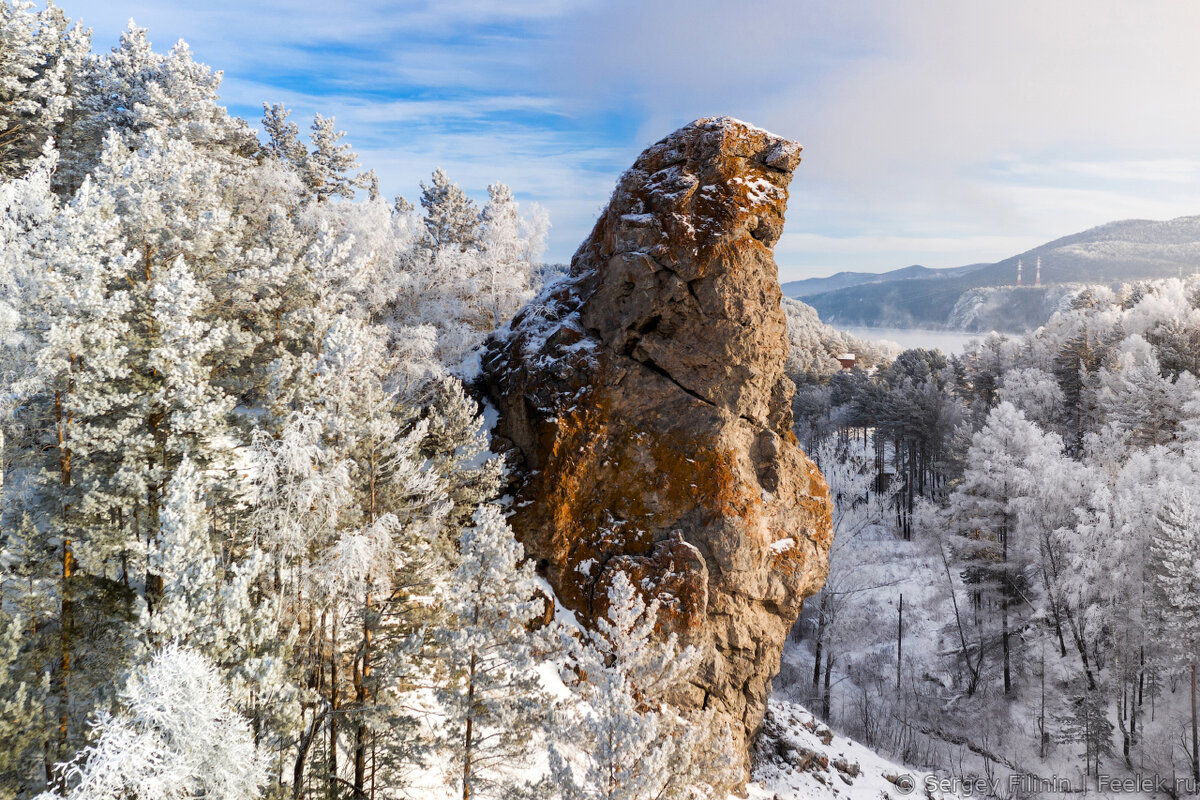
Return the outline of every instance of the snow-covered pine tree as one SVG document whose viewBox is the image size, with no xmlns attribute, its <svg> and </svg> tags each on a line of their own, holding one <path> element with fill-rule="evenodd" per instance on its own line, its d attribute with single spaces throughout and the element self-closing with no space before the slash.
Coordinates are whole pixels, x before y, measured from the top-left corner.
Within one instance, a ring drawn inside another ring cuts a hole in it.
<svg viewBox="0 0 1200 800">
<path fill-rule="evenodd" d="M 35 38 L 35 45 L 38 55 L 37 75 L 31 88 L 38 107 L 25 126 L 26 137 L 24 147 L 26 164 L 31 164 L 51 142 L 59 142 L 80 97 L 80 75 L 90 53 L 91 32 L 77 22 L 73 24 L 51 0 L 47 0 L 46 6 L 38 14 L 38 28 Z"/>
<path fill-rule="evenodd" d="M 185 42 L 180 41 L 166 56 L 153 51 L 146 30 L 130 22 L 116 47 L 108 54 L 90 57 L 80 73 L 78 100 L 69 112 L 70 122 L 62 136 L 63 161 L 58 177 L 60 186 L 68 191 L 75 189 L 98 162 L 110 130 L 125 138 L 131 147 L 140 147 L 142 135 L 154 130 L 167 139 L 189 142 L 202 154 L 220 161 L 235 162 L 252 156 L 260 147 L 248 125 L 216 103 L 222 74 L 194 61 Z"/>
<path fill-rule="evenodd" d="M 37 112 L 37 103 L 33 96 L 32 85 L 36 77 L 37 53 L 35 47 L 36 17 L 32 3 L 20 2 L 0 3 L 0 177 L 19 174 L 23 166 L 27 119 Z"/>
<path fill-rule="evenodd" d="M 703 744 L 720 742 L 721 736 L 711 730 L 712 719 L 701 716 L 687 720 L 661 699 L 685 682 L 697 664 L 698 654 L 693 648 L 681 648 L 674 633 L 663 638 L 656 632 L 659 604 L 656 599 L 647 604 L 625 574 L 617 570 L 608 588 L 608 613 L 580 638 L 564 634 L 570 658 L 567 676 L 578 691 L 579 705 L 564 711 L 549 741 L 551 783 L 568 800 L 643 800 L 713 796 L 714 788 L 728 781 L 732 768 L 724 754 Z"/>
<path fill-rule="evenodd" d="M 101 303 L 112 309 L 121 332 L 85 345 L 92 350 L 106 345 L 105 359 L 82 359 L 77 391 L 90 393 L 85 402 L 71 410 L 76 429 L 73 452 L 83 468 L 77 483 L 84 494 L 78 510 L 95 518 L 116 514 L 122 524 L 106 526 L 112 536 L 108 546 L 86 554 L 85 568 L 100 574 L 111 567 L 107 559 L 118 558 L 152 612 L 159 592 L 158 581 L 146 564 L 165 487 L 184 454 L 189 454 L 202 469 L 226 463 L 237 440 L 230 415 L 235 401 L 211 381 L 212 366 L 220 361 L 227 333 L 221 321 L 211 318 L 212 290 L 196 277 L 208 265 L 230 255 L 233 226 L 216 185 L 222 172 L 185 141 L 166 141 L 151 131 L 142 150 L 129 151 L 115 135 L 111 136 L 89 192 L 81 192 L 74 202 L 86 201 L 96 214 L 116 219 L 125 256 L 110 260 L 99 290 Z"/>
<path fill-rule="evenodd" d="M 44 713 L 48 684 L 46 676 L 30 668 L 29 659 L 21 656 L 23 647 L 28 647 L 31 632 L 24 616 L 10 608 L 0 608 L 0 786 L 14 793 L 27 793 L 39 785 L 43 769 L 41 749 L 46 735 Z"/>
<path fill-rule="evenodd" d="M 296 620 L 304 646 L 296 655 L 296 683 L 310 683 L 310 676 L 326 675 L 318 690 L 303 697 L 299 739 L 306 743 L 296 757 L 292 781 L 337 779 L 359 788 L 371 783 L 401 787 L 430 744 L 423 739 L 407 695 L 434 666 L 437 649 L 425 634 L 445 615 L 439 603 L 428 602 L 454 560 L 454 531 L 466 521 L 480 498 L 494 493 L 496 470 L 484 457 L 477 409 L 459 390 L 446 395 L 463 403 L 439 401 L 442 392 L 427 396 L 424 410 L 401 402 L 389 386 L 397 364 L 388 350 L 388 331 L 340 309 L 339 293 L 331 289 L 310 316 L 313 339 L 300 355 L 277 359 L 272 412 L 289 416 L 277 442 L 260 438 L 260 475 L 252 524 L 265 548 L 283 562 L 277 592 L 285 614 Z"/>
<path fill-rule="evenodd" d="M 424 222 L 431 248 L 434 252 L 450 248 L 465 250 L 477 243 L 479 214 L 475 204 L 459 186 L 450 180 L 446 172 L 439 168 L 434 171 L 429 186 L 422 182 L 420 203 L 425 210 Z"/>
<path fill-rule="evenodd" d="M 1103 695 L 1099 690 L 1085 688 L 1068 695 L 1055 738 L 1061 743 L 1078 745 L 1084 749 L 1079 754 L 1084 760 L 1084 776 L 1099 776 L 1102 763 L 1113 754 L 1112 746 L 1113 726 L 1108 714 Z"/>
<path fill-rule="evenodd" d="M 225 633 L 213 624 L 223 616 L 215 609 L 220 600 L 217 561 L 209 540 L 209 527 L 202 498 L 204 482 L 190 459 L 185 455 L 168 484 L 159 518 L 159 529 L 149 556 L 150 567 L 162 583 L 161 597 L 148 625 L 151 640 L 160 645 L 175 642 L 214 658 L 220 648 L 214 640 Z"/>
<path fill-rule="evenodd" d="M 1063 429 L 1064 404 L 1065 400 L 1062 390 L 1052 374 L 1037 368 L 1017 368 L 1004 372 L 997 394 L 999 400 L 1010 402 L 1023 413 L 1026 418 L 1046 431 L 1057 432 Z"/>
<path fill-rule="evenodd" d="M 363 176 L 351 173 L 359 167 L 358 158 L 348 143 L 344 142 L 345 132 L 336 129 L 334 118 L 316 114 L 310 132 L 311 150 L 305 158 L 303 164 L 303 172 L 306 186 L 313 197 L 322 201 L 332 197 L 353 198 L 356 189 L 365 187 Z M 287 146 L 286 138 L 280 146 Z"/>
<path fill-rule="evenodd" d="M 1106 345 L 1107 332 L 1089 323 L 1086 316 L 1082 329 L 1060 346 L 1055 354 L 1051 371 L 1055 376 L 1063 392 L 1068 434 L 1065 440 L 1069 451 L 1075 452 L 1081 447 L 1083 438 L 1094 417 L 1094 406 L 1091 389 L 1095 372 L 1099 369 L 1101 355 Z"/>
<path fill-rule="evenodd" d="M 249 723 L 233 709 L 228 692 L 213 664 L 196 652 L 170 645 L 155 654 L 151 661 L 135 670 L 121 692 L 121 710 L 114 715 L 101 714 L 94 723 L 92 741 L 74 759 L 60 767 L 67 789 L 61 793 L 45 793 L 38 800 L 98 800 L 105 798 L 136 800 L 190 800 L 199 796 L 216 800 L 252 800 L 259 797 L 266 779 L 265 764 L 257 748 Z"/>
<path fill-rule="evenodd" d="M 0 5 L 0 177 L 20 175 L 34 164 L 49 141 L 58 137 L 76 95 L 78 74 L 89 49 L 91 36 L 80 26 L 71 24 L 63 12 L 50 1 L 42 11 L 34 12 L 32 3 L 7 2 Z"/>
<path fill-rule="evenodd" d="M 94 525 L 97 471 L 93 471 L 87 442 L 96 436 L 95 416 L 108 413 L 105 386 L 122 378 L 121 345 L 129 336 L 123 297 L 110 291 L 131 261 L 123 255 L 118 223 L 96 200 L 98 192 L 87 186 L 71 205 L 60 208 L 50 189 L 50 159 L 21 179 L 6 185 L 1 191 L 15 190 L 21 204 L 9 205 L 1 230 L 14 237 L 11 247 L 0 247 L 11 259 L 5 279 L 6 304 L 19 311 L 16 345 L 6 352 L 14 406 L 8 445 L 18 448 L 7 457 L 20 482 L 6 486 L 5 517 L 18 536 L 6 538 L 15 558 L 9 568 L 37 579 L 46 594 L 30 622 L 40 635 L 30 642 L 29 654 L 52 672 L 52 690 L 49 714 L 56 724 L 45 751 L 51 761 L 64 757 L 79 743 L 86 706 L 77 704 L 76 697 L 107 697 L 112 675 L 133 653 L 130 588 L 103 570 L 93 579 L 79 577 L 81 557 L 92 569 L 111 552 L 115 541 L 111 524 Z"/>
<path fill-rule="evenodd" d="M 23 547 L 26 554 L 58 551 L 60 593 L 56 614 L 38 630 L 57 631 L 54 696 L 62 712 L 56 747 L 73 748 L 89 707 L 72 702 L 77 695 L 103 697 L 110 692 L 111 673 L 137 654 L 135 617 L 142 602 L 153 613 L 162 587 L 148 560 L 154 553 L 158 511 L 172 472 L 186 453 L 201 468 L 230 469 L 239 437 L 231 413 L 235 401 L 213 380 L 215 363 L 236 363 L 226 346 L 228 329 L 213 308 L 213 285 L 238 267 L 244 229 L 232 221 L 227 202 L 237 193 L 216 190 L 226 171 L 184 141 L 167 142 L 151 130 L 138 151 L 130 151 L 113 135 L 93 177 L 61 208 L 48 192 L 48 173 L 40 167 L 15 184 L 25 194 L 4 225 L 23 241 L 5 281 L 6 305 L 21 309 L 19 347 L 9 351 L 20 408 L 21 476 L 28 489 L 5 505 L 48 538 L 41 547 Z M 22 567 L 45 576 L 50 565 Z M 237 489 L 219 483 L 227 500 Z"/>
<path fill-rule="evenodd" d="M 149 559 L 150 568 L 163 584 L 157 606 L 147 623 L 147 636 L 154 645 L 178 644 L 207 657 L 221 672 L 236 706 L 258 725 L 260 714 L 274 715 L 270 709 L 261 709 L 268 701 L 283 702 L 293 693 L 283 686 L 285 679 L 283 664 L 293 637 L 278 625 L 279 605 L 261 588 L 266 582 L 266 560 L 261 551 L 229 534 L 217 539 L 210 511 L 205 504 L 211 479 L 199 472 L 186 455 L 169 482 L 160 514 L 159 530 Z M 269 733 L 259 725 L 260 739 Z"/>
<path fill-rule="evenodd" d="M 1110 427 L 1118 438 L 1129 446 L 1140 447 L 1165 444 L 1173 440 L 1183 415 L 1183 406 L 1196 393 L 1197 377 L 1186 371 L 1173 379 L 1163 376 L 1158 359 L 1149 343 L 1142 336 L 1134 335 L 1127 338 L 1117 349 L 1115 365 L 1102 367 L 1098 372 L 1096 397 L 1102 421 Z"/>
<path fill-rule="evenodd" d="M 307 151 L 300 139 L 299 127 L 288 119 L 291 112 L 282 104 L 269 104 L 263 103 L 262 125 L 268 139 L 263 146 L 264 153 L 271 157 L 279 160 L 297 170 L 303 170 L 307 156 Z"/>
<path fill-rule="evenodd" d="M 488 185 L 489 200 L 481 212 L 479 245 L 482 251 L 483 269 L 481 290 L 483 305 L 491 315 L 490 326 L 496 328 L 513 315 L 531 297 L 533 285 L 533 265 L 529 261 L 529 244 L 523 235 L 521 218 L 517 204 L 509 187 L 501 183 Z"/>
<path fill-rule="evenodd" d="M 1002 402 L 991 410 L 982 429 L 973 437 L 962 481 L 949 497 L 948 514 L 958 538 L 958 556 L 972 586 L 976 608 L 983 610 L 983 602 L 994 602 L 999 618 L 989 624 L 997 625 L 1002 688 L 1006 695 L 1013 691 L 1022 668 L 1019 632 L 1030 609 L 1023 601 L 1036 585 L 1034 571 L 1041 542 L 1025 523 L 1022 498 L 1032 496 L 1041 469 L 1061 456 L 1061 441 L 1056 435 L 1043 433 L 1009 402 Z"/>
<path fill-rule="evenodd" d="M 1162 503 L 1154 521 L 1150 552 L 1154 594 L 1157 600 L 1158 637 L 1171 665 L 1186 672 L 1190 698 L 1189 752 L 1193 778 L 1200 782 L 1200 721 L 1197 708 L 1197 654 L 1200 650 L 1200 508 L 1191 488 L 1183 483 L 1163 486 Z"/>
<path fill-rule="evenodd" d="M 422 452 L 438 474 L 444 476 L 444 495 L 452 504 L 448 522 L 456 531 L 469 524 L 477 508 L 494 500 L 502 484 L 504 461 L 491 454 L 489 433 L 482 420 L 479 404 L 469 396 L 462 382 L 452 378 L 443 378 L 431 383 L 421 397 L 421 402 L 428 407 L 426 437 L 422 445 Z"/>
<path fill-rule="evenodd" d="M 523 551 L 497 507 L 488 504 L 477 509 L 472 525 L 459 538 L 459 563 L 446 583 L 446 624 L 437 632 L 449 681 L 437 694 L 446 714 L 441 745 L 451 760 L 446 780 L 460 790 L 463 799 L 511 796 L 518 771 L 529 763 L 539 733 L 548 718 L 549 696 L 542 690 L 536 668 L 549 643 L 546 635 L 531 630 L 544 612 L 545 600 L 539 597 L 531 562 L 523 560 Z"/>
</svg>

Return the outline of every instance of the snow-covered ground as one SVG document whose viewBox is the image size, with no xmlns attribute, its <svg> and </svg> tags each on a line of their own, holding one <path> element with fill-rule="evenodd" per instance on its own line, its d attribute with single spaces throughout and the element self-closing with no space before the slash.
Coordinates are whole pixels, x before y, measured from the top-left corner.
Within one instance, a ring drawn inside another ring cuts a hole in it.
<svg viewBox="0 0 1200 800">
<path fill-rule="evenodd" d="M 825 800 L 831 798 L 845 798 L 851 800 L 898 800 L 912 796 L 936 800 L 956 796 L 945 791 L 940 778 L 896 765 L 855 741 L 836 735 L 802 706 L 780 699 L 771 699 L 757 750 L 757 764 L 747 793 L 750 800 Z"/>
</svg>

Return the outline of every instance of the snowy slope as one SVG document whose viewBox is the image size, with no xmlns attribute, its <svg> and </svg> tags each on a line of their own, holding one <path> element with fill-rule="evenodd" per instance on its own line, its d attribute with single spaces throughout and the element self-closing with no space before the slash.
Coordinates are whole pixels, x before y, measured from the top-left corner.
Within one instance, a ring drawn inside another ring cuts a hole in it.
<svg viewBox="0 0 1200 800">
<path fill-rule="evenodd" d="M 1029 301 L 1039 299 L 1032 291 L 1037 265 L 1040 259 L 1042 285 L 1075 283 L 1113 285 L 1131 281 L 1174 277 L 1194 274 L 1200 265 L 1200 215 L 1162 221 L 1140 220 L 1119 220 L 1060 238 L 992 264 L 974 266 L 966 273 L 933 280 L 895 280 L 859 284 L 806 296 L 805 301 L 819 312 L 822 321 L 830 324 L 907 327 L 956 327 L 958 323 L 952 317 L 965 292 L 983 287 L 1008 287 L 1015 284 L 1018 263 L 1023 264 L 1025 290 L 992 299 L 1008 301 L 1018 318 L 1034 313 Z M 1043 324 L 1048 314 L 1031 323 L 1026 319 L 1015 319 L 996 328 L 1020 333 Z M 1005 313 L 1001 310 L 993 318 L 1003 323 Z"/>
<path fill-rule="evenodd" d="M 943 791 L 935 777 L 893 764 L 864 746 L 846 738 L 838 736 L 801 706 L 784 700 L 771 699 L 757 748 L 754 780 L 747 789 L 750 800 L 828 800 L 833 797 L 848 800 L 901 800 L 912 797 L 940 800 L 954 796 Z"/>
</svg>

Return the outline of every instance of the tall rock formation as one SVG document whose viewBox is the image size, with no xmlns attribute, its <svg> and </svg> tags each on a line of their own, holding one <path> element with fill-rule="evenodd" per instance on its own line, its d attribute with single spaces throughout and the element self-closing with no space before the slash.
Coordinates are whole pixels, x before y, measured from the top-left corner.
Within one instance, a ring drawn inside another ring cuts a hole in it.
<svg viewBox="0 0 1200 800">
<path fill-rule="evenodd" d="M 617 570 L 625 571 L 643 591 L 664 601 L 661 623 L 704 651 L 704 662 L 687 695 L 670 699 L 683 707 L 714 707 L 737 721 L 744 750 L 761 723 L 771 678 L 777 672 L 784 639 L 806 597 L 818 590 L 826 575 L 831 506 L 824 480 L 792 434 L 791 384 L 784 374 L 786 351 L 785 320 L 772 248 L 782 232 L 790 178 L 800 159 L 800 146 L 731 118 L 698 119 L 649 148 L 621 178 L 607 208 L 573 260 L 569 276 L 553 284 L 490 341 L 484 360 L 484 382 L 500 414 L 495 429 L 496 447 L 511 452 L 516 476 L 513 528 L 565 604 L 588 620 L 603 614 L 608 584 Z"/>
</svg>

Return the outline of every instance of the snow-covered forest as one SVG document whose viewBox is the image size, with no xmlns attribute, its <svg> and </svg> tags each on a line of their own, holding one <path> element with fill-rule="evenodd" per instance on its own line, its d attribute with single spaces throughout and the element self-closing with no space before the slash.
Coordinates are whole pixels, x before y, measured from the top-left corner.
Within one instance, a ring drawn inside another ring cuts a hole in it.
<svg viewBox="0 0 1200 800">
<path fill-rule="evenodd" d="M 838 498 L 829 580 L 796 627 L 777 690 L 805 704 L 840 730 L 907 763 L 989 778 L 1023 773 L 1096 785 L 1097 775 L 1151 775 L 1194 779 L 1198 772 L 1196 696 L 1200 545 L 1200 282 L 1173 279 L 1086 291 L 1045 326 L 1023 337 L 988 336 L 955 357 L 924 350 L 906 351 L 885 367 L 799 379 L 798 424 Z"/>
<path fill-rule="evenodd" d="M 690 800 L 726 797 L 747 778 L 726 720 L 706 704 L 685 712 L 662 699 L 696 693 L 701 654 L 660 625 L 660 608 L 618 569 L 589 625 L 566 609 L 510 528 L 509 464 L 489 448 L 498 410 L 479 401 L 482 347 L 524 307 L 550 318 L 564 269 L 544 262 L 549 216 L 501 183 L 463 189 L 436 165 L 413 199 L 387 198 L 332 117 L 299 120 L 277 103 L 252 122 L 230 115 L 218 97 L 222 74 L 196 61 L 183 40 L 164 53 L 132 22 L 114 49 L 97 52 L 88 31 L 56 6 L 0 0 L 0 797 L 24 800 L 338 800 L 437 799 Z M 837 781 L 874 800 L 900 786 L 900 767 L 994 780 L 992 795 L 1012 797 L 1005 776 L 1066 777 L 1080 785 L 1110 774 L 1200 779 L 1200 279 L 1166 279 L 1112 288 L 1072 286 L 1070 307 L 1027 336 L 986 336 L 958 356 L 862 341 L 822 323 L 811 306 L 784 299 L 796 436 L 828 480 L 834 506 L 828 579 L 792 629 L 770 702 L 752 797 L 820 797 Z M 779 556 L 796 542 L 782 537 L 769 547 Z M 760 641 L 732 648 L 762 654 Z"/>
<path fill-rule="evenodd" d="M 257 131 L 218 104 L 220 74 L 195 61 L 183 41 L 164 54 L 133 23 L 110 52 L 92 53 L 88 33 L 58 9 L 5 0 L 0 3 L 0 367 L 3 378 L 3 512 L 0 527 L 0 796 L 85 799 L 495 797 L 658 798 L 707 796 L 735 770 L 711 727 L 647 700 L 686 678 L 693 658 L 674 641 L 652 637 L 655 614 L 625 582 L 612 587 L 607 621 L 584 635 L 565 612 L 548 615 L 547 595 L 496 504 L 503 465 L 490 453 L 479 406 L 465 392 L 482 340 L 521 307 L 551 274 L 540 262 L 548 222 L 542 211 L 519 208 L 508 186 L 493 183 L 482 207 L 438 169 L 417 200 L 385 199 L 331 118 L 316 116 L 305 135 L 283 106 L 267 105 Z"/>
</svg>

